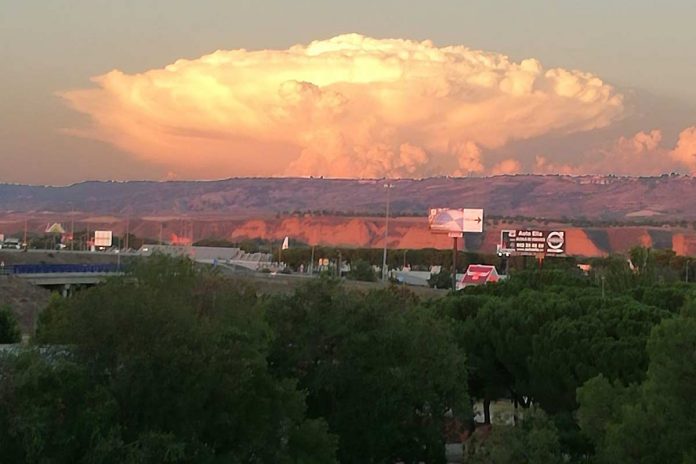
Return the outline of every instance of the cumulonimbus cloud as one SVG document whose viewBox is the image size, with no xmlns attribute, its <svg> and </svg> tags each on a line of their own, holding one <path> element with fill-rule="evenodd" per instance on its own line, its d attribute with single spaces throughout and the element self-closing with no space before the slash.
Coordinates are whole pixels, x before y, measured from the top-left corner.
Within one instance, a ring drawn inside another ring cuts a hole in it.
<svg viewBox="0 0 696 464">
<path fill-rule="evenodd" d="M 535 165 L 531 172 L 543 174 L 591 175 L 596 174 L 609 174 L 633 176 L 640 175 L 657 175 L 673 172 L 696 174 L 696 125 L 682 130 L 674 147 L 664 143 L 662 131 L 658 129 L 638 132 L 631 137 L 622 137 L 606 146 L 597 148 L 586 153 L 569 163 L 556 163 L 546 156 L 537 156 Z"/>
<path fill-rule="evenodd" d="M 413 177 L 442 174 L 509 172 L 521 166 L 514 159 L 496 163 L 485 155 L 511 142 L 552 134 L 565 134 L 605 127 L 625 115 L 622 95 L 590 73 L 555 68 L 546 70 L 535 58 L 514 62 L 501 54 L 472 50 L 463 46 L 437 47 L 428 41 L 382 40 L 351 34 L 280 50 L 223 50 L 192 60 L 180 60 L 163 68 L 132 75 L 115 70 L 93 79 L 95 88 L 62 92 L 61 96 L 76 110 L 91 116 L 91 126 L 72 130 L 74 134 L 106 141 L 142 158 L 162 164 L 182 177 L 194 176 L 215 177 L 243 175 L 319 175 L 339 177 Z"/>
</svg>

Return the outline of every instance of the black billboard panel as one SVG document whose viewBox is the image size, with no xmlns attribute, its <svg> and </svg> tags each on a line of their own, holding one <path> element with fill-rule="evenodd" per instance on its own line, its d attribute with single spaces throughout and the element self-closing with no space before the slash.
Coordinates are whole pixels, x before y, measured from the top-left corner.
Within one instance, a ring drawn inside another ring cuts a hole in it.
<svg viewBox="0 0 696 464">
<path fill-rule="evenodd" d="M 566 254 L 566 240 L 565 231 L 559 230 L 538 230 L 522 229 L 520 230 L 505 230 L 501 231 L 501 236 L 500 249 L 504 251 L 519 255 L 534 255 L 541 254 L 553 256 L 561 256 Z"/>
</svg>

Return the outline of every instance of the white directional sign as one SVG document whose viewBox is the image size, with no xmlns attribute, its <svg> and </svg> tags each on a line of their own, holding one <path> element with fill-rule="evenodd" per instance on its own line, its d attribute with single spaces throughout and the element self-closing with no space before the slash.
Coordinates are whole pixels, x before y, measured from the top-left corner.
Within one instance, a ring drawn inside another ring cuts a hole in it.
<svg viewBox="0 0 696 464">
<path fill-rule="evenodd" d="M 483 232 L 483 209 L 463 209 L 463 232 L 476 232 L 480 233 Z"/>
<path fill-rule="evenodd" d="M 95 238 L 94 245 L 98 247 L 110 247 L 112 244 L 112 231 L 101 231 L 97 230 L 95 233 Z"/>
<path fill-rule="evenodd" d="M 459 233 L 468 232 L 479 233 L 483 232 L 483 224 L 484 220 L 483 209 L 459 209 L 437 208 L 431 208 L 429 212 L 429 226 L 431 231 L 435 233 Z"/>
</svg>

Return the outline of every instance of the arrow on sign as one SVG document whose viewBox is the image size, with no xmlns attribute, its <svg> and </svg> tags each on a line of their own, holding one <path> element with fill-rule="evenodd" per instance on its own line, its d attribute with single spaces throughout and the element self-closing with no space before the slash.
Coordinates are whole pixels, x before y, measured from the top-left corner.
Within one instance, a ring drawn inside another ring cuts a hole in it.
<svg viewBox="0 0 696 464">
<path fill-rule="evenodd" d="M 465 220 L 468 220 L 474 222 L 481 223 L 482 219 L 479 217 L 478 217 L 474 219 L 472 218 L 465 218 Z"/>
</svg>

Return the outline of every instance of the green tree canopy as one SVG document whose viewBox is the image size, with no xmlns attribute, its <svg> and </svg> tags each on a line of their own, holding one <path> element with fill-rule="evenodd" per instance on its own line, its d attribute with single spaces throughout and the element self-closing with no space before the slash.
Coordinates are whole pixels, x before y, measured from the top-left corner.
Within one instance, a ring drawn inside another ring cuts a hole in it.
<svg viewBox="0 0 696 464">
<path fill-rule="evenodd" d="M 16 316 L 8 305 L 0 306 L 0 344 L 9 344 L 21 342 L 21 331 L 20 331 Z"/>
<path fill-rule="evenodd" d="M 610 387 L 605 380 L 597 379 L 589 382 L 578 391 L 581 423 L 585 432 L 593 441 L 597 449 L 597 460 L 601 463 L 692 463 L 696 455 L 696 404 L 693 400 L 696 390 L 696 319 L 689 314 L 666 320 L 654 328 L 648 344 L 650 362 L 646 380 L 635 390 L 635 395 L 625 395 L 622 386 Z M 596 417 L 602 425 L 588 420 Z M 602 408 L 607 409 L 602 417 Z"/>
<path fill-rule="evenodd" d="M 334 281 L 320 280 L 303 287 L 292 296 L 274 298 L 268 302 L 267 311 L 269 321 L 276 334 L 270 360 L 274 371 L 282 377 L 289 376 L 298 377 L 301 387 L 308 392 L 307 402 L 310 417 L 325 417 L 331 431 L 340 437 L 339 460 L 346 463 L 385 462 L 444 462 L 444 422 L 446 414 L 451 413 L 463 420 L 468 420 L 470 412 L 466 391 L 466 372 L 463 352 L 458 349 L 448 324 L 435 318 L 430 311 L 416 306 L 414 297 L 397 289 L 373 291 L 364 295 L 350 292 Z"/>
<path fill-rule="evenodd" d="M 495 424 L 490 434 L 485 437 L 475 436 L 466 447 L 466 462 L 473 464 L 555 464 L 564 462 L 558 435 L 558 431 L 552 420 L 541 410 L 529 410 L 517 424 Z"/>
<path fill-rule="evenodd" d="M 38 337 L 40 344 L 69 347 L 73 364 L 65 367 L 52 361 L 11 364 L 11 378 L 28 380 L 4 386 L 8 397 L 28 398 L 47 381 L 46 401 L 35 404 L 27 400 L 25 409 L 12 408 L 8 402 L 1 410 L 9 425 L 0 441 L 0 456 L 9 451 L 22 458 L 15 462 L 28 462 L 31 452 L 37 462 L 54 458 L 56 449 L 61 448 L 62 462 L 295 462 L 303 456 L 303 462 L 333 462 L 334 442 L 322 419 L 306 420 L 304 397 L 292 379 L 279 379 L 268 372 L 266 360 L 271 334 L 262 314 L 256 309 L 255 292 L 231 284 L 185 260 L 156 256 L 135 268 L 130 276 L 115 279 L 49 307 L 42 318 Z M 62 408 L 54 405 L 69 404 L 77 411 L 95 395 L 104 408 L 66 416 Z M 36 415 L 46 416 L 41 422 L 51 425 L 46 429 L 31 427 Z M 56 433 L 55 423 L 71 431 L 93 430 L 89 433 Z M 64 381 L 60 369 L 68 369 L 70 374 Z M 21 444 L 38 442 L 43 445 L 28 447 Z M 72 382 L 78 387 L 60 386 L 66 382 Z"/>
<path fill-rule="evenodd" d="M 363 281 L 373 282 L 377 281 L 377 276 L 372 266 L 368 262 L 360 260 L 355 261 L 351 262 L 351 269 L 347 276 L 349 279 Z"/>
</svg>

